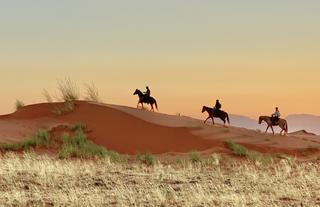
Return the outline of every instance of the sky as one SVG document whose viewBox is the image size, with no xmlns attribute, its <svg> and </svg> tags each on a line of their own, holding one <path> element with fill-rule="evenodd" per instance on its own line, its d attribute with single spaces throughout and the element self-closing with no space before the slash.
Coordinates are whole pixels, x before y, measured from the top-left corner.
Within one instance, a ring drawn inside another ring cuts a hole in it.
<svg viewBox="0 0 320 207">
<path fill-rule="evenodd" d="M 107 103 L 135 106 L 138 99 L 132 95 L 136 88 L 144 90 L 146 85 L 150 86 L 152 95 L 158 100 L 160 112 L 172 114 L 178 113 L 196 117 L 204 117 L 201 113 L 202 105 L 213 105 L 216 99 L 220 99 L 223 109 L 232 114 L 238 114 L 255 118 L 259 115 L 271 114 L 277 105 L 284 116 L 291 114 L 320 114 L 320 0 L 226 0 L 222 1 L 210 0 L 135 0 L 119 0 L 115 1 L 99 0 L 70 0 L 66 1 L 38 0 L 28 1 L 22 0 L 0 1 L 0 97 L 0 114 L 11 113 L 14 109 L 14 103 L 18 99 L 28 104 L 44 101 L 43 89 L 47 90 L 53 95 L 57 93 L 56 86 L 57 81 L 69 77 L 82 88 L 84 84 L 93 82 L 99 89 L 101 97 Z"/>
</svg>

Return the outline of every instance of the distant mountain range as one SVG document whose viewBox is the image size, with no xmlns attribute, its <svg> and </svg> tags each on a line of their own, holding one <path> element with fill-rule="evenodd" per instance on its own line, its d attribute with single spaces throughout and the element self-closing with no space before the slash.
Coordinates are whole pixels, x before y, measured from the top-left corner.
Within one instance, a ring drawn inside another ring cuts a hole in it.
<svg viewBox="0 0 320 207">
<path fill-rule="evenodd" d="M 288 122 L 289 128 L 289 132 L 294 132 L 302 130 L 313 133 L 319 135 L 320 135 L 320 116 L 311 115 L 307 114 L 297 114 L 293 115 L 290 115 L 285 118 Z M 232 115 L 234 114 L 230 115 L 231 125 L 233 126 L 250 129 L 255 130 L 259 130 L 264 131 L 266 128 L 266 124 L 264 123 L 260 125 L 258 123 L 258 118 L 255 120 L 251 118 L 245 116 L 237 115 Z M 279 131 L 278 127 L 274 127 L 277 132 Z M 221 124 L 223 122 L 217 121 Z"/>
</svg>

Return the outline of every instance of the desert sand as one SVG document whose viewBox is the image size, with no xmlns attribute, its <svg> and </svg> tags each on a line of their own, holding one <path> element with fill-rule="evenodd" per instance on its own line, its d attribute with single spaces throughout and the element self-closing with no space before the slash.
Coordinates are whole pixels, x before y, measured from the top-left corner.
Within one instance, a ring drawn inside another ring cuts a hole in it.
<svg viewBox="0 0 320 207">
<path fill-rule="evenodd" d="M 220 153 L 231 154 L 231 151 L 225 146 L 224 142 L 230 140 L 243 145 L 250 149 L 265 153 L 283 153 L 298 156 L 312 156 L 319 153 L 320 143 L 320 137 L 302 131 L 284 136 L 265 134 L 261 132 L 247 129 L 230 126 L 203 124 L 203 121 L 188 117 L 171 115 L 156 113 L 129 107 L 106 104 L 100 104 L 82 101 L 77 101 L 73 112 L 61 115 L 57 115 L 53 113 L 54 108 L 61 103 L 43 103 L 26 106 L 14 113 L 0 116 L 0 142 L 4 143 L 11 142 L 16 142 L 34 134 L 40 128 L 45 128 L 53 131 L 58 126 L 66 126 L 81 122 L 87 126 L 87 135 L 93 142 L 120 153 L 129 154 L 143 153 L 164 154 L 187 153 L 191 151 L 198 151 L 204 153 L 211 153 L 216 152 Z"/>
</svg>

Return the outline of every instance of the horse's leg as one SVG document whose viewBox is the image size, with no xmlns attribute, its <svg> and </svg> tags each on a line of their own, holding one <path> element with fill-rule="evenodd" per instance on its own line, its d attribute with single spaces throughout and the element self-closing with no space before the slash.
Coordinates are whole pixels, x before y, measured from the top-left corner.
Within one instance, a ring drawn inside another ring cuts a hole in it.
<svg viewBox="0 0 320 207">
<path fill-rule="evenodd" d="M 283 130 L 284 132 L 283 128 L 280 132 L 280 135 L 282 135 Z"/>
<path fill-rule="evenodd" d="M 151 105 L 151 111 L 155 112 L 154 111 L 154 109 L 153 104 L 149 104 Z"/>
<path fill-rule="evenodd" d="M 270 126 L 269 127 L 269 124 L 267 128 L 265 132 L 266 134 Z"/>
<path fill-rule="evenodd" d="M 271 127 L 273 134 L 275 134 L 274 131 L 273 126 L 271 126 Z"/>
<path fill-rule="evenodd" d="M 205 124 L 206 122 L 210 117 L 210 116 L 204 121 Z"/>
<path fill-rule="evenodd" d="M 213 126 L 215 124 L 214 121 L 213 115 L 211 118 L 212 120 Z"/>
<path fill-rule="evenodd" d="M 226 120 L 225 119 L 227 118 L 222 119 L 224 118 L 219 118 L 224 122 L 224 126 L 226 124 Z"/>
</svg>

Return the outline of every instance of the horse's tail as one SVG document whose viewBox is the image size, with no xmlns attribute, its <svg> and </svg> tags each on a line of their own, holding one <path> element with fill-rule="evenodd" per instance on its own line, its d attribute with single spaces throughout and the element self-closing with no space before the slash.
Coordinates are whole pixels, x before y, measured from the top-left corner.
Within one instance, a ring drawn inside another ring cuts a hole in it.
<svg viewBox="0 0 320 207">
<path fill-rule="evenodd" d="M 230 121 L 228 113 L 226 113 L 227 117 L 226 115 L 228 123 L 230 126 Z"/>
<path fill-rule="evenodd" d="M 155 99 L 155 106 L 157 111 L 159 111 L 158 108 L 157 101 Z"/>
<path fill-rule="evenodd" d="M 285 130 L 287 134 L 288 132 L 288 124 L 286 120 L 285 122 Z"/>
</svg>

